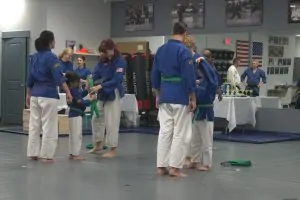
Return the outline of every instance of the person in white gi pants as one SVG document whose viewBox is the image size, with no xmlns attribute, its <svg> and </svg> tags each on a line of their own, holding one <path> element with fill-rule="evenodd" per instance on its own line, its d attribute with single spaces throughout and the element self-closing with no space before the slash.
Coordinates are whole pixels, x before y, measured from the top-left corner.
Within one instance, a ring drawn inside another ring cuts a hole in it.
<svg viewBox="0 0 300 200">
<path fill-rule="evenodd" d="M 207 171 L 211 169 L 212 165 L 213 138 L 214 120 L 214 115 L 213 104 L 217 93 L 218 87 L 218 75 L 213 68 L 209 62 L 211 54 L 206 53 L 209 51 L 206 51 L 204 55 L 204 60 L 202 56 L 195 61 L 199 63 L 197 66 L 197 80 L 201 80 L 197 82 L 196 96 L 197 98 L 197 108 L 194 113 L 193 122 L 193 133 L 190 148 L 188 154 L 191 158 L 191 163 L 186 167 L 191 168 L 196 168 L 201 171 Z"/>
<path fill-rule="evenodd" d="M 75 72 L 67 72 L 65 76 L 67 80 L 67 85 L 69 86 L 71 94 L 73 98 L 72 102 L 68 104 L 69 108 L 68 117 L 69 115 L 69 125 L 70 129 L 69 140 L 69 151 L 70 159 L 77 160 L 84 160 L 84 157 L 80 154 L 82 143 L 82 117 L 85 116 L 85 111 L 86 107 L 90 105 L 90 102 L 96 99 L 96 95 L 88 95 L 88 90 L 82 90 L 80 86 L 81 86 L 81 80 L 79 75 Z M 87 100 L 82 98 L 87 97 Z"/>
<path fill-rule="evenodd" d="M 65 81 L 59 61 L 56 55 L 52 53 L 51 49 L 53 49 L 55 45 L 55 41 L 54 34 L 50 31 L 43 31 L 35 42 L 37 53 L 33 54 L 30 59 L 27 83 L 26 100 L 26 104 L 27 108 L 30 108 L 29 132 L 27 152 L 27 156 L 36 161 L 40 157 L 45 162 L 53 162 L 53 159 L 57 145 L 58 135 L 58 118 L 57 109 L 59 96 L 57 87 L 60 86 L 66 93 L 67 101 L 72 102 L 72 96 Z M 42 132 L 42 144 L 40 144 L 40 135 Z"/>
<path fill-rule="evenodd" d="M 123 84 L 123 76 L 125 72 L 126 66 L 126 62 L 119 51 L 117 49 L 115 44 L 112 39 L 102 40 L 99 50 L 101 55 L 101 59 L 94 69 L 92 74 L 94 82 L 97 85 L 93 87 L 92 86 L 91 91 L 97 92 L 98 106 L 100 113 L 100 117 L 93 116 L 92 121 L 93 143 L 94 143 L 93 148 L 90 152 L 90 154 L 100 150 L 105 141 L 106 146 L 110 148 L 110 151 L 104 154 L 103 157 L 109 157 L 107 158 L 115 157 L 118 144 L 119 128 L 120 124 L 121 112 L 121 98 L 125 95 L 125 90 Z M 106 136 L 104 135 L 106 130 Z"/>
<path fill-rule="evenodd" d="M 187 176 L 179 170 L 183 168 L 186 149 L 190 141 L 192 133 L 191 126 L 192 111 L 195 109 L 195 94 L 196 82 L 193 62 L 191 53 L 187 47 L 182 42 L 186 36 L 187 28 L 186 24 L 179 22 L 174 24 L 173 31 L 173 38 L 159 48 L 156 53 L 153 66 L 151 73 L 151 80 L 153 89 L 159 102 L 159 110 L 158 117 L 160 125 L 157 148 L 157 174 L 169 174 L 170 176 L 181 177 Z"/>
</svg>

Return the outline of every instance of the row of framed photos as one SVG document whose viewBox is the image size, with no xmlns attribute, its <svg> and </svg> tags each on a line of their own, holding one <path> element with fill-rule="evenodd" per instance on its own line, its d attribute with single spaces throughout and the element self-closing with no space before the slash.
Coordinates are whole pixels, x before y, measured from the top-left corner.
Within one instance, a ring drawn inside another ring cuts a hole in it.
<svg viewBox="0 0 300 200">
<path fill-rule="evenodd" d="M 288 67 L 267 67 L 267 75 L 285 75 L 289 73 L 289 69 L 291 68 Z"/>
<path fill-rule="evenodd" d="M 225 0 L 225 22 L 228 27 L 255 26 L 260 26 L 263 22 L 263 0 Z M 185 22 L 190 29 L 195 29 L 204 28 L 205 14 L 205 0 L 190 0 L 188 1 L 178 0 L 173 5 L 170 12 L 170 16 L 173 23 L 180 21 Z M 125 9 L 125 31 L 149 31 L 154 29 L 154 4 L 151 0 L 147 2 L 136 2 L 128 4 Z M 288 23 L 300 23 L 300 0 L 288 0 Z M 273 38 L 275 44 L 279 44 L 288 45 L 288 40 L 284 39 L 282 42 L 277 38 Z"/>
<path fill-rule="evenodd" d="M 269 44 L 272 45 L 289 45 L 289 39 L 288 37 L 284 37 L 270 36 L 269 39 Z"/>
<path fill-rule="evenodd" d="M 269 66 L 291 66 L 292 64 L 292 59 L 290 58 L 269 58 Z"/>
</svg>

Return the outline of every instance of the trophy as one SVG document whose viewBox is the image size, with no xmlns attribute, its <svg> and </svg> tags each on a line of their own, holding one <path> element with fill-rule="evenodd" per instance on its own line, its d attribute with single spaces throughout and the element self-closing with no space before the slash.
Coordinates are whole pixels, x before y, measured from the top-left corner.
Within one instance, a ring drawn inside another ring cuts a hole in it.
<svg viewBox="0 0 300 200">
<path fill-rule="evenodd" d="M 228 83 L 226 86 L 226 96 L 230 96 L 230 89 Z"/>
<path fill-rule="evenodd" d="M 250 96 L 253 96 L 253 90 L 250 90 Z"/>
</svg>

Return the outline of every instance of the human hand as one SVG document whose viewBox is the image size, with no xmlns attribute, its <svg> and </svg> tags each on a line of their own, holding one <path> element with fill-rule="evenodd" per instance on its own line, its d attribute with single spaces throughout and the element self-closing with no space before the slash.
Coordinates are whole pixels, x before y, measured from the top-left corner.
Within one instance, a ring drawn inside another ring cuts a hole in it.
<svg viewBox="0 0 300 200">
<path fill-rule="evenodd" d="M 91 101 L 93 101 L 97 99 L 97 96 L 94 94 L 90 94 L 92 95 L 88 95 L 88 99 Z"/>
<path fill-rule="evenodd" d="M 66 99 L 68 104 L 72 103 L 73 98 L 70 92 L 69 92 L 67 93 L 66 94 Z"/>
<path fill-rule="evenodd" d="M 203 61 L 204 60 L 206 59 L 204 57 L 200 57 L 196 59 L 196 62 L 199 63 Z"/>
<path fill-rule="evenodd" d="M 30 95 L 26 95 L 26 108 L 30 109 L 28 108 L 30 108 L 30 104 L 31 96 Z"/>
<path fill-rule="evenodd" d="M 159 109 L 159 97 L 156 97 L 156 109 Z"/>
<path fill-rule="evenodd" d="M 87 83 L 87 81 L 83 79 L 80 79 L 81 84 L 86 85 Z"/>
<path fill-rule="evenodd" d="M 221 101 L 222 101 L 223 97 L 222 98 L 222 94 L 219 94 L 218 96 L 218 100 Z"/>
<path fill-rule="evenodd" d="M 258 87 L 261 87 L 263 84 L 261 81 L 258 85 Z"/>
<path fill-rule="evenodd" d="M 90 90 L 92 92 L 97 92 L 102 88 L 101 85 L 96 85 L 98 86 L 91 87 Z"/>
<path fill-rule="evenodd" d="M 196 108 L 196 100 L 192 99 L 191 99 L 189 103 L 189 110 L 190 112 L 194 112 Z"/>
</svg>

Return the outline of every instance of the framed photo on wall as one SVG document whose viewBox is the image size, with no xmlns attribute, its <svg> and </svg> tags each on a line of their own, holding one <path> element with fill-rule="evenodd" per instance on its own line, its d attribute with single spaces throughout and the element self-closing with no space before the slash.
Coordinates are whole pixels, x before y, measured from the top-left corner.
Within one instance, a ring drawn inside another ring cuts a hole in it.
<svg viewBox="0 0 300 200">
<path fill-rule="evenodd" d="M 183 1 L 179 2 L 175 5 L 174 6 L 171 12 L 172 22 L 173 24 L 177 22 L 183 22 L 187 24 L 188 28 L 192 29 L 196 29 L 203 28 L 204 26 L 204 19 L 205 1 L 203 0 L 191 0 L 187 2 Z"/>
<path fill-rule="evenodd" d="M 225 11 L 226 19 L 226 25 L 230 27 L 245 26 L 258 26 L 262 24 L 263 18 L 263 0 L 225 0 L 226 2 L 226 7 Z"/>
<path fill-rule="evenodd" d="M 153 30 L 154 26 L 154 14 L 153 9 L 154 11 L 154 6 L 152 2 L 145 3 L 141 2 L 136 2 L 138 3 L 133 3 L 128 5 L 125 10 L 125 31 L 148 31 Z"/>
<path fill-rule="evenodd" d="M 288 22 L 291 23 L 300 23 L 300 0 L 289 0 L 288 9 Z"/>
</svg>

